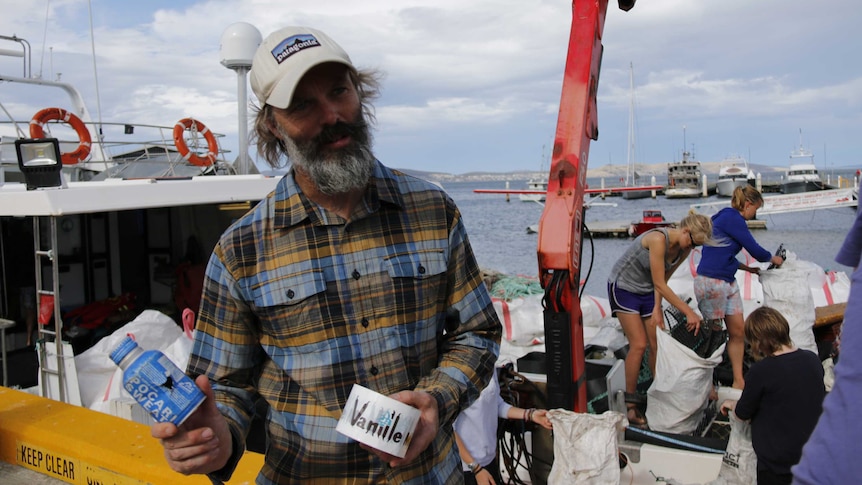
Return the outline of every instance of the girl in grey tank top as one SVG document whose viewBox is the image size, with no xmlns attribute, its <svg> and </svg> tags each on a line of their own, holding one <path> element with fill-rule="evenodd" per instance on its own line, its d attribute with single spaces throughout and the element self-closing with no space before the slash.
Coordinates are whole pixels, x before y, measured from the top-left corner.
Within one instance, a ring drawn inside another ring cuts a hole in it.
<svg viewBox="0 0 862 485">
<path fill-rule="evenodd" d="M 638 236 L 627 250 L 616 262 L 609 276 L 609 282 L 614 283 L 619 287 L 633 293 L 642 294 L 654 292 L 654 287 L 650 267 L 650 254 L 649 249 L 643 246 L 642 239 L 651 232 L 655 231 L 660 232 L 664 235 L 666 248 L 671 245 L 668 239 L 668 229 L 662 228 L 648 231 Z M 665 256 L 665 273 L 669 272 L 675 266 L 679 264 L 682 251 L 679 251 L 673 261 L 668 261 Z"/>
<path fill-rule="evenodd" d="M 656 327 L 665 328 L 661 300 L 666 300 L 686 316 L 688 330 L 697 332 L 702 318 L 668 286 L 667 282 L 673 273 L 687 258 L 694 247 L 705 243 L 712 244 L 712 225 L 709 218 L 691 210 L 676 228 L 653 229 L 637 237 L 612 268 L 608 283 L 609 298 L 613 315 L 617 317 L 630 344 L 625 360 L 626 392 L 633 395 L 637 390 L 637 381 L 644 355 L 649 345 L 648 361 L 651 372 L 655 376 L 656 350 Z M 643 407 L 634 402 L 629 402 L 627 416 L 631 425 L 646 426 Z"/>
</svg>

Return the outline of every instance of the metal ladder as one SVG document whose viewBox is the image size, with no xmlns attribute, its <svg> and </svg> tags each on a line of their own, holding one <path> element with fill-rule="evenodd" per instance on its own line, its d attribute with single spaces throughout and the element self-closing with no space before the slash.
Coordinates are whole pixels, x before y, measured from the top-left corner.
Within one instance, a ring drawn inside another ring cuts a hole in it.
<svg viewBox="0 0 862 485">
<path fill-rule="evenodd" d="M 61 311 L 59 295 L 59 265 L 57 255 L 57 216 L 51 216 L 40 217 L 33 216 L 33 231 L 35 255 L 35 267 L 37 302 L 37 314 L 41 313 L 41 301 L 43 296 L 53 296 L 53 329 L 37 321 L 37 344 L 39 348 L 39 367 L 42 396 L 50 397 L 51 391 L 50 386 L 51 376 L 56 376 L 59 392 L 58 401 L 68 402 L 66 390 L 67 384 L 65 369 L 64 348 L 62 338 L 63 323 L 61 317 Z M 45 289 L 42 274 L 42 262 L 45 257 L 51 262 L 51 275 L 52 289 Z M 47 250 L 43 249 L 41 239 L 41 221 L 44 217 L 48 220 L 50 231 L 50 245 Z M 56 357 L 56 370 L 49 368 L 48 346 L 52 341 L 55 345 Z"/>
</svg>

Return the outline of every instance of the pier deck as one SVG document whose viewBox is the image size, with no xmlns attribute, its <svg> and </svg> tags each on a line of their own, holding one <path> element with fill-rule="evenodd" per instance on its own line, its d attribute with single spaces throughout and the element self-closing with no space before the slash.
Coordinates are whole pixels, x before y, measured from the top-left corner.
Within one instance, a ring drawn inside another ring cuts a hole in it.
<svg viewBox="0 0 862 485">
<path fill-rule="evenodd" d="M 596 221 L 588 223 L 588 227 L 591 233 L 594 238 L 627 238 L 631 237 L 630 233 L 631 221 Z M 766 220 L 752 220 L 746 222 L 750 230 L 763 230 L 767 229 Z"/>
</svg>

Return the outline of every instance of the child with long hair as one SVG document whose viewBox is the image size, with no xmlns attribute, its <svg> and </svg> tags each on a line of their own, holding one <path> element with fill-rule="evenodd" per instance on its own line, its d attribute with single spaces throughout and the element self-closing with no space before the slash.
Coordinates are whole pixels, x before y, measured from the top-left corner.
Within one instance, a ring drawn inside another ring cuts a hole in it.
<svg viewBox="0 0 862 485">
<path fill-rule="evenodd" d="M 818 356 L 807 350 L 797 348 L 791 340 L 789 324 L 783 315 L 774 308 L 761 307 L 754 310 L 744 322 L 744 337 L 749 341 L 754 362 L 746 376 L 746 384 L 738 401 L 726 400 L 721 405 L 722 414 L 731 409 L 739 419 L 751 421 L 752 443 L 757 459 L 757 485 L 790 484 L 793 478 L 790 468 L 799 462 L 803 447 L 818 421 L 825 395 L 824 372 Z"/>
</svg>

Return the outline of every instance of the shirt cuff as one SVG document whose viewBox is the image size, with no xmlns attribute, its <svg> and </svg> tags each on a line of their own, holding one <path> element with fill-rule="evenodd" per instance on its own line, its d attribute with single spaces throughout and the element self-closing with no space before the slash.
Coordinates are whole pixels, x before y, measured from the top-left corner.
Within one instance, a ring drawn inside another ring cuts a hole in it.
<svg viewBox="0 0 862 485">
<path fill-rule="evenodd" d="M 244 453 L 245 449 L 244 442 L 238 438 L 237 434 L 231 426 L 230 428 L 232 447 L 232 453 L 224 467 L 216 471 L 206 474 L 213 484 L 220 484 L 230 479 Z"/>
</svg>

